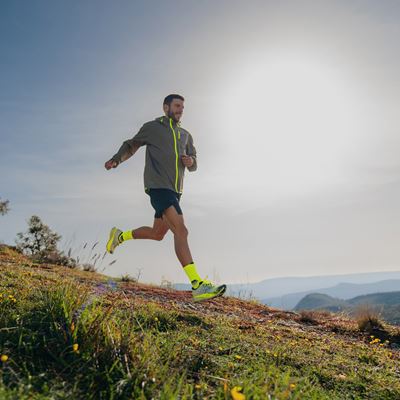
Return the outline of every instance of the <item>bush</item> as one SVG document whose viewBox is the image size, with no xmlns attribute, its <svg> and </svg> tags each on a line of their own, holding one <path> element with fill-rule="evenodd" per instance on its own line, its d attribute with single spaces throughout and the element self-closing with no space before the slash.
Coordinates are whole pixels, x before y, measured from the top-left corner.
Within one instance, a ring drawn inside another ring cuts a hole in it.
<svg viewBox="0 0 400 400">
<path fill-rule="evenodd" d="M 378 311 L 372 306 L 367 304 L 363 304 L 358 306 L 355 312 L 355 317 L 358 327 L 360 331 L 372 332 L 376 330 L 380 330 L 384 328 L 383 327 Z"/>
<path fill-rule="evenodd" d="M 26 255 L 31 257 L 34 261 L 43 263 L 43 262 L 66 266 L 73 268 L 77 267 L 77 262 L 72 258 L 59 251 L 57 248 L 57 244 L 61 238 L 61 236 L 51 230 L 48 226 L 43 223 L 39 217 L 34 215 L 28 220 L 28 229 L 25 233 L 19 232 L 16 240 L 17 248 Z"/>
<path fill-rule="evenodd" d="M 0 199 L 0 215 L 5 215 L 9 210 L 9 202 L 8 200 L 2 201 Z"/>
<path fill-rule="evenodd" d="M 300 316 L 299 321 L 307 324 L 311 324 L 316 325 L 320 322 L 318 322 L 318 317 L 319 313 L 312 310 L 301 310 L 300 312 Z"/>
<path fill-rule="evenodd" d="M 54 252 L 49 253 L 46 257 L 44 257 L 43 261 L 47 263 L 59 265 L 74 269 L 78 267 L 78 261 L 73 258 L 57 250 Z"/>
<path fill-rule="evenodd" d="M 121 281 L 124 282 L 137 282 L 137 279 L 128 274 L 126 274 L 121 276 Z"/>
<path fill-rule="evenodd" d="M 82 269 L 87 272 L 95 272 L 97 271 L 96 267 L 92 264 L 88 263 L 86 263 L 82 265 Z"/>
</svg>

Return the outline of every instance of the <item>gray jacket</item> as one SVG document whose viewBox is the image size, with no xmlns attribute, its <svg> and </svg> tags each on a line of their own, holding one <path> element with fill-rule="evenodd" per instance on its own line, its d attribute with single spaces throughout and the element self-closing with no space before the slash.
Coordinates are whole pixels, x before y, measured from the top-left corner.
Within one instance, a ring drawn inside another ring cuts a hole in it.
<svg viewBox="0 0 400 400">
<path fill-rule="evenodd" d="M 120 163 L 134 154 L 134 147 L 146 145 L 146 157 L 144 173 L 144 186 L 146 191 L 151 188 L 161 188 L 170 189 L 178 193 L 182 193 L 185 167 L 181 159 L 181 155 L 187 155 L 192 157 L 194 161 L 193 165 L 187 169 L 194 172 L 197 168 L 197 163 L 196 150 L 193 144 L 193 139 L 191 134 L 170 118 L 163 116 L 144 124 L 136 135 L 131 139 L 124 141 L 118 152 L 111 158 L 116 162 Z"/>
</svg>

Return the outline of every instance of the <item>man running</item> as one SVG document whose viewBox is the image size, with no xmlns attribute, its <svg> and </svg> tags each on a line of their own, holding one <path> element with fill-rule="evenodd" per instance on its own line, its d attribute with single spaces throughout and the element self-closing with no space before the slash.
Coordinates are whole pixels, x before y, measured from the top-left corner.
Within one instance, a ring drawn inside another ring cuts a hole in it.
<svg viewBox="0 0 400 400">
<path fill-rule="evenodd" d="M 194 172 L 197 168 L 196 151 L 191 134 L 180 126 L 180 121 L 184 108 L 184 98 L 177 94 L 170 94 L 164 99 L 163 108 L 165 115 L 143 125 L 139 131 L 132 139 L 124 141 L 117 153 L 104 165 L 106 169 L 116 168 L 119 164 L 134 155 L 141 146 L 146 145 L 146 156 L 144 174 L 144 181 L 145 191 L 150 197 L 150 201 L 155 211 L 153 227 L 145 226 L 124 232 L 116 227 L 112 228 L 107 246 L 107 251 L 112 254 L 117 246 L 129 239 L 149 239 L 161 241 L 170 229 L 174 235 L 175 252 L 192 285 L 192 294 L 195 301 L 207 300 L 222 295 L 226 289 L 226 285 L 217 286 L 199 276 L 188 245 L 188 230 L 185 225 L 181 208 L 179 203 L 182 193 L 185 168 Z"/>
</svg>

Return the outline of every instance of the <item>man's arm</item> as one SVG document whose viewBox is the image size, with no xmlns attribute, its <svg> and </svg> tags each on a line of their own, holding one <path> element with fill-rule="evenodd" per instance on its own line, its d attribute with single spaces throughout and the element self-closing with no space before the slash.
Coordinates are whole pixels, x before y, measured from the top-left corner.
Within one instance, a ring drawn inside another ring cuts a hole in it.
<svg viewBox="0 0 400 400">
<path fill-rule="evenodd" d="M 145 124 L 133 138 L 128 140 L 124 141 L 117 153 L 108 161 L 105 164 L 105 168 L 108 170 L 112 168 L 116 168 L 120 163 L 125 161 L 134 155 L 139 148 L 147 143 L 148 135 L 148 130 Z"/>
<path fill-rule="evenodd" d="M 193 143 L 193 138 L 191 134 L 189 134 L 188 142 L 186 148 L 186 152 L 187 156 L 191 157 L 193 162 L 191 166 L 187 166 L 187 167 L 190 172 L 196 171 L 197 169 L 197 152 L 195 147 Z"/>
</svg>

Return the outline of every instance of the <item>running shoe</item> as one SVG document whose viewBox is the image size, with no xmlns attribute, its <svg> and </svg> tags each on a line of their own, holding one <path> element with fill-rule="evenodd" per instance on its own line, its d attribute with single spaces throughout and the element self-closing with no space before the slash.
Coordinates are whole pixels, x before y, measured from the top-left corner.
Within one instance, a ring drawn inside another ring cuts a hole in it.
<svg viewBox="0 0 400 400">
<path fill-rule="evenodd" d="M 225 293 L 226 289 L 226 285 L 213 285 L 209 280 L 204 280 L 199 283 L 197 287 L 192 287 L 192 294 L 194 301 L 200 301 L 209 300 L 213 298 L 221 296 Z"/>
<path fill-rule="evenodd" d="M 110 232 L 109 239 L 106 246 L 107 251 L 112 255 L 116 247 L 120 244 L 119 237 L 119 235 L 123 232 L 115 227 L 113 227 Z"/>
</svg>

